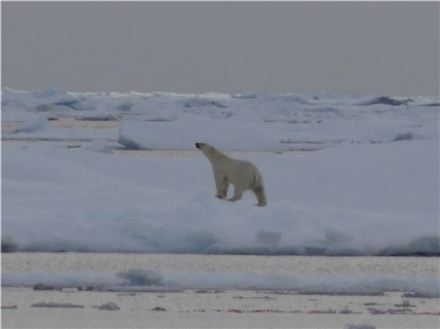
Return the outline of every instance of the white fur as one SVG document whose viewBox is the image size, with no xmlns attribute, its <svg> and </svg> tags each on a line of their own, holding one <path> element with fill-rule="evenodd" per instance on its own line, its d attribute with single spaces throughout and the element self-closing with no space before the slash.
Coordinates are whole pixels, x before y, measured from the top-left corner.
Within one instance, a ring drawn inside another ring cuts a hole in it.
<svg viewBox="0 0 440 329">
<path fill-rule="evenodd" d="M 212 164 L 216 186 L 217 193 L 216 196 L 221 199 L 226 198 L 229 185 L 230 184 L 234 185 L 234 193 L 232 198 L 228 199 L 230 201 L 236 201 L 241 199 L 243 193 L 247 190 L 252 190 L 256 196 L 258 201 L 258 206 L 265 206 L 267 203 L 262 176 L 258 169 L 255 165 L 248 161 L 233 159 L 210 145 L 205 143 L 196 143 L 196 147 L 199 148 Z"/>
</svg>

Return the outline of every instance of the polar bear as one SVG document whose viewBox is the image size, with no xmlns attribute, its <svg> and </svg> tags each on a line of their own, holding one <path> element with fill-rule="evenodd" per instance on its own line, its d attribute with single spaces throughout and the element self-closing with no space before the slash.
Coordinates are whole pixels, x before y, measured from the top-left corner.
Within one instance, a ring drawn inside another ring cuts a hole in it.
<svg viewBox="0 0 440 329">
<path fill-rule="evenodd" d="M 257 207 L 258 206 L 264 207 L 267 203 L 263 182 L 263 178 L 258 169 L 255 165 L 248 161 L 234 159 L 221 152 L 214 147 L 206 143 L 195 143 L 196 148 L 200 149 L 202 153 L 206 156 L 211 163 L 213 169 L 217 193 L 216 197 L 222 199 L 226 198 L 229 184 L 234 185 L 234 192 L 232 198 L 228 199 L 230 201 L 236 201 L 241 199 L 243 193 L 247 190 L 252 190 L 256 196 L 258 201 Z"/>
</svg>

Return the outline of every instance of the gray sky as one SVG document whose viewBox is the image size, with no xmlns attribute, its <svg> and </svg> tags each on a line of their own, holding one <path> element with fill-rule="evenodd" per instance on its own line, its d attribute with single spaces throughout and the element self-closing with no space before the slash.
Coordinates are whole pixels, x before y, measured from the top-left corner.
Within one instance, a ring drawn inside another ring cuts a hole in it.
<svg viewBox="0 0 440 329">
<path fill-rule="evenodd" d="M 360 2 L 322 3 L 178 3 L 118 2 L 100 3 L 36 2 L 32 3 L 2 2 L 2 85 L 13 88 L 31 90 L 51 87 L 74 91 L 116 91 L 233 92 L 259 91 L 264 92 L 315 92 L 368 93 L 394 95 L 437 95 L 439 87 L 439 3 L 395 3 Z"/>
</svg>

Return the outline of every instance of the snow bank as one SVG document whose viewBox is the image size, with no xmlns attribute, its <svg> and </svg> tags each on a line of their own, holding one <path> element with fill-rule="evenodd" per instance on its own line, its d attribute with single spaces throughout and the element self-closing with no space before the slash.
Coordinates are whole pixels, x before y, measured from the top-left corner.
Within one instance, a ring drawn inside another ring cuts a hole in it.
<svg viewBox="0 0 440 329">
<path fill-rule="evenodd" d="M 303 152 L 284 154 L 264 153 L 260 154 L 236 153 L 232 155 L 255 162 L 264 174 L 269 204 L 263 208 L 255 207 L 254 195 L 247 193 L 242 201 L 235 203 L 219 200 L 214 197 L 214 183 L 209 162 L 198 151 L 187 157 L 133 157 L 82 149 L 67 149 L 36 146 L 25 150 L 6 145 L 3 148 L 3 189 L 2 238 L 15 249 L 29 251 L 93 251 L 207 253 L 286 254 L 353 255 L 392 255 L 396 254 L 439 255 L 438 213 L 438 143 L 434 141 L 404 141 L 386 144 L 338 147 L 317 152 Z"/>
</svg>

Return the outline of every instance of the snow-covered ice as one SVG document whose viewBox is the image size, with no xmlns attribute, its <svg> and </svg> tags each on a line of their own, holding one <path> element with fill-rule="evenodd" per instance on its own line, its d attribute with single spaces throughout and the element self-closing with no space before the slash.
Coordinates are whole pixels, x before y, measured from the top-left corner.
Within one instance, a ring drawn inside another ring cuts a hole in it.
<svg viewBox="0 0 440 329">
<path fill-rule="evenodd" d="M 345 328 L 349 329 L 398 328 L 436 328 L 438 324 L 438 301 L 434 299 L 411 299 L 411 307 L 398 307 L 402 302 L 401 293 L 392 293 L 381 296 L 319 296 L 271 293 L 266 291 L 232 291 L 199 293 L 191 291 L 180 292 L 124 293 L 68 290 L 60 292 L 47 291 L 30 293 L 28 288 L 3 288 L 2 299 L 5 304 L 15 308 L 2 310 L 2 323 L 4 327 L 13 328 L 117 328 L 126 327 L 135 328 L 139 327 L 148 328 L 205 328 L 209 327 L 222 328 L 292 328 L 292 324 L 297 328 Z M 43 309 L 31 307 L 34 303 L 49 302 L 59 304 L 67 302 L 72 304 L 81 305 L 85 308 L 47 308 Z M 114 303 L 119 308 L 111 313 L 95 307 Z"/>
<path fill-rule="evenodd" d="M 192 253 L 305 254 L 354 255 L 439 255 L 438 125 L 439 97 L 392 98 L 372 96 L 225 94 L 186 95 L 166 93 L 72 93 L 54 90 L 27 92 L 4 89 L 2 96 L 2 240 L 4 246 L 26 251 L 165 252 Z M 209 142 L 235 157 L 253 161 L 261 169 L 267 186 L 268 206 L 263 208 L 254 207 L 255 201 L 250 193 L 235 204 L 214 198 L 214 185 L 210 164 L 193 148 L 196 141 Z M 194 151 L 165 156 L 139 150 Z"/>
</svg>

